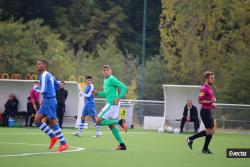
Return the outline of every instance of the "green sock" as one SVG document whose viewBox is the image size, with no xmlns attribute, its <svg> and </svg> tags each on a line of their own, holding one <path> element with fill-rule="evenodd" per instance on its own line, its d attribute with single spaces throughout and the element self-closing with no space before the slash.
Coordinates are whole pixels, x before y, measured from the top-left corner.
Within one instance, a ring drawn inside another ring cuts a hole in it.
<svg viewBox="0 0 250 167">
<path fill-rule="evenodd" d="M 124 143 L 122 139 L 121 138 L 120 134 L 117 128 L 115 127 L 114 127 L 111 129 L 112 133 L 117 141 L 121 144 L 122 143 Z"/>
<path fill-rule="evenodd" d="M 119 123 L 119 120 L 102 120 L 100 123 L 101 126 L 107 126 L 117 124 Z"/>
</svg>

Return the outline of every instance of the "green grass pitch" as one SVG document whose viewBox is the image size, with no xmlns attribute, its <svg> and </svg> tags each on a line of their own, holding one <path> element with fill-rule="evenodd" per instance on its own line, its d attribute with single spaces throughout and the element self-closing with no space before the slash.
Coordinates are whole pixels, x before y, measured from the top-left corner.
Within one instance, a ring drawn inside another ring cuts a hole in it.
<svg viewBox="0 0 250 167">
<path fill-rule="evenodd" d="M 39 130 L 36 128 L 32 129 L 18 128 L 4 128 L 0 127 L 0 167 L 43 167 L 47 166 L 60 167 L 78 167 L 82 166 L 87 167 L 164 167 L 184 167 L 207 166 L 211 167 L 215 166 L 230 167 L 245 167 L 250 165 L 250 158 L 238 159 L 226 159 L 226 148 L 250 148 L 250 134 L 216 133 L 214 136 L 210 145 L 211 150 L 216 154 L 208 155 L 201 154 L 202 145 L 203 147 L 204 138 L 197 139 L 194 143 L 192 152 L 185 143 L 185 137 L 191 134 L 179 134 L 159 133 L 155 131 L 146 131 L 138 129 L 129 130 L 128 133 L 121 133 L 122 137 L 127 145 L 128 150 L 124 151 L 118 151 L 112 150 L 117 144 L 110 131 L 104 128 L 103 136 L 99 138 L 94 138 L 92 137 L 95 133 L 94 129 L 87 129 L 82 137 L 76 137 L 71 135 L 72 129 L 63 129 L 63 132 L 72 152 L 60 153 L 53 153 L 57 147 L 56 145 L 52 151 L 48 150 L 49 138 Z M 85 150 L 79 150 L 83 148 Z"/>
</svg>

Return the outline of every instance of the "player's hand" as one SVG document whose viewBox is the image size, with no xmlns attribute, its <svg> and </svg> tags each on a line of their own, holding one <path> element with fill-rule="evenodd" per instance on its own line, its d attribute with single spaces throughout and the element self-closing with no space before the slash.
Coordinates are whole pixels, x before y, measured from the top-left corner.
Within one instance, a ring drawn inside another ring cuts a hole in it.
<svg viewBox="0 0 250 167">
<path fill-rule="evenodd" d="M 98 92 L 99 91 L 93 90 L 92 93 L 94 95 L 96 95 Z"/>
<path fill-rule="evenodd" d="M 113 101 L 114 105 L 118 105 L 120 101 L 119 97 L 118 99 L 114 100 Z"/>
</svg>

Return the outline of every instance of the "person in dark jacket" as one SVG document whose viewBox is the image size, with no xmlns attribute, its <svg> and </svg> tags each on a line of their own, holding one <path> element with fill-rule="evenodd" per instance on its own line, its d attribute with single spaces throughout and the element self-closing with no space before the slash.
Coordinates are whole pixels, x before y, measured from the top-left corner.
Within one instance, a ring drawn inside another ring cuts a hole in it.
<svg viewBox="0 0 250 167">
<path fill-rule="evenodd" d="M 57 116 L 60 128 L 62 128 L 64 113 L 65 115 L 65 102 L 68 96 L 68 91 L 64 88 L 65 82 L 63 81 L 61 81 L 61 87 L 56 91 L 57 107 Z"/>
<path fill-rule="evenodd" d="M 192 104 L 192 100 L 188 99 L 187 102 L 187 103 L 184 108 L 183 115 L 182 120 L 181 118 L 180 132 L 183 132 L 183 128 L 186 121 L 195 123 L 194 124 L 194 128 L 196 133 L 197 132 L 199 127 L 199 123 L 198 112 L 197 107 Z"/>
<path fill-rule="evenodd" d="M 14 94 L 10 94 L 9 98 L 5 104 L 5 111 L 3 113 L 3 126 L 8 126 L 8 120 L 11 116 L 13 118 L 17 113 L 18 104 L 19 102 L 15 95 Z"/>
<path fill-rule="evenodd" d="M 27 111 L 25 117 L 25 127 L 33 127 L 34 117 L 36 113 L 36 111 L 33 106 L 33 99 L 29 96 L 27 99 Z"/>
</svg>

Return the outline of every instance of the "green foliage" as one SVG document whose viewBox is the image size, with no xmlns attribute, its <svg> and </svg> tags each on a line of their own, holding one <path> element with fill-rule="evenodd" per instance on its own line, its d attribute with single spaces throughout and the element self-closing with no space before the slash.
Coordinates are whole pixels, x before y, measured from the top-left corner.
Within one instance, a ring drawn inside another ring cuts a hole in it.
<svg viewBox="0 0 250 167">
<path fill-rule="evenodd" d="M 67 50 L 66 46 L 62 40 L 61 42 L 58 38 L 59 36 L 51 31 L 49 27 L 42 26 L 43 20 L 35 20 L 25 23 L 25 24 L 20 21 L 15 22 L 11 21 L 0 22 L 0 61 L 2 62 L 0 66 L 0 71 L 11 73 L 18 73 L 22 74 L 31 73 L 35 73 L 35 65 L 37 60 L 41 58 L 46 58 L 50 64 L 48 69 L 58 77 L 62 79 L 71 74 L 74 70 L 72 67 L 71 54 Z"/>
<path fill-rule="evenodd" d="M 122 11 L 121 7 L 117 5 L 110 5 L 106 10 L 102 10 L 97 4 L 95 0 L 87 1 L 81 1 L 77 0 L 73 1 L 72 5 L 68 7 L 55 7 L 55 11 L 58 24 L 57 30 L 62 36 L 69 44 L 71 48 L 75 50 L 75 53 L 83 49 L 90 52 L 94 52 L 98 44 L 102 44 L 111 33 L 116 39 L 119 35 L 122 30 L 121 24 L 124 20 L 125 16 Z"/>
<path fill-rule="evenodd" d="M 28 29 L 27 31 L 28 26 L 24 24 L 20 21 L 16 22 L 12 21 L 8 21 L 4 22 L 1 22 L 0 25 L 0 59 L 2 63 L 1 63 L 0 67 L 0 71 L 10 72 L 10 73 L 14 72 L 16 73 L 17 72 L 23 74 L 31 72 L 34 72 L 36 60 L 36 57 L 41 54 L 41 50 L 40 52 L 39 47 L 37 44 L 33 43 L 32 38 L 30 38 L 32 35 Z"/>
<path fill-rule="evenodd" d="M 165 63 L 163 60 L 160 56 L 156 56 L 147 61 L 145 67 L 145 82 L 144 87 L 145 85 L 144 92 L 144 98 L 147 99 L 160 100 L 164 100 L 164 98 L 162 86 L 164 84 L 167 79 L 168 74 L 165 72 L 167 71 L 166 68 Z"/>
<path fill-rule="evenodd" d="M 127 18 L 123 24 L 122 27 L 122 31 L 120 39 L 119 37 L 119 42 L 121 46 L 122 49 L 126 49 L 130 52 L 131 52 L 135 55 L 141 55 L 142 42 L 143 20 L 144 8 L 144 4 L 142 0 L 123 0 L 121 5 L 125 14 Z M 146 13 L 147 13 L 146 17 L 147 21 L 146 28 L 146 53 L 145 58 L 147 59 L 156 55 L 159 55 L 160 39 L 160 32 L 158 28 L 160 20 L 161 10 L 161 1 L 159 0 L 148 0 L 147 3 L 147 9 Z"/>
<path fill-rule="evenodd" d="M 239 71 L 245 71 L 243 67 L 247 66 L 244 61 L 239 61 L 239 59 L 248 60 L 250 49 L 249 50 L 250 13 L 250 1 L 226 1 L 228 0 L 216 1 L 209 0 L 207 1 L 200 1 L 190 0 L 176 1 L 167 0 L 163 2 L 162 18 L 160 26 L 161 36 L 161 53 L 165 57 L 168 74 L 168 82 L 179 84 L 201 84 L 202 73 L 206 70 L 214 71 L 216 78 L 216 89 L 219 102 L 237 102 L 244 101 L 247 95 L 243 95 L 237 87 L 241 87 L 244 90 L 248 89 L 247 80 L 242 79 L 246 77 L 244 73 L 239 73 Z M 231 96 L 238 91 L 243 96 Z M 237 82 L 241 77 L 243 82 Z M 232 88 L 231 86 L 233 85 L 239 85 Z"/>
<path fill-rule="evenodd" d="M 0 0 L 0 20 L 5 21 L 10 20 L 8 19 L 15 18 L 13 19 L 18 20 L 22 19 L 25 23 L 31 20 L 39 18 L 45 20 L 43 21 L 47 24 L 53 25 L 54 23 L 54 16 L 52 8 L 53 2 L 54 1 L 48 0 L 31 0 L 33 1 L 27 0 L 21 0 L 23 1 L 17 0 L 10 0 L 12 1 L 6 0 Z"/>
<path fill-rule="evenodd" d="M 22 19 L 27 22 L 33 19 L 39 18 L 43 19 L 46 25 L 48 25 L 61 35 L 61 39 L 67 41 L 68 45 L 73 49 L 75 54 L 82 49 L 86 51 L 96 51 L 96 44 L 102 44 L 110 34 L 115 37 L 118 42 L 118 46 L 125 54 L 127 51 L 135 55 L 139 55 L 141 51 L 142 17 L 143 19 L 143 4 L 141 0 L 124 0 L 120 1 L 108 0 L 103 1 L 97 0 L 42 0 L 21 0 L 0 0 L 0 20 L 5 21 L 11 18 L 17 20 Z M 159 31 L 157 28 L 159 23 L 159 19 L 161 11 L 161 2 L 159 0 L 155 1 L 148 1 L 147 32 L 147 57 L 153 56 L 159 53 Z"/>
<path fill-rule="evenodd" d="M 93 78 L 94 85 L 96 90 L 101 90 L 103 85 L 103 81 L 104 77 L 102 73 L 102 69 L 103 65 L 107 64 L 111 66 L 112 68 L 113 75 L 123 82 L 127 85 L 129 86 L 129 92 L 128 97 L 135 98 L 136 98 L 135 77 L 136 79 L 137 73 L 135 64 L 132 64 L 130 59 L 125 60 L 124 56 L 120 50 L 118 48 L 114 37 L 110 36 L 105 42 L 104 44 L 100 45 L 97 46 L 97 51 L 94 53 L 83 52 L 79 52 L 75 61 L 76 75 L 81 76 L 91 75 Z M 130 89 L 130 85 L 132 86 Z"/>
<path fill-rule="evenodd" d="M 136 92 L 137 88 L 137 85 L 135 80 L 133 80 L 129 83 L 131 84 L 127 86 L 129 86 L 128 89 L 127 93 L 126 94 L 126 98 L 129 99 L 136 99 L 134 100 L 138 99 L 137 90 Z"/>
<path fill-rule="evenodd" d="M 139 83 L 139 56 L 141 52 L 141 44 L 143 9 L 143 4 L 141 0 L 129 0 L 119 1 L 107 0 L 103 1 L 93 0 L 52 1 L 48 0 L 41 1 L 15 0 L 10 1 L 0 0 L 0 71 L 5 72 L 26 74 L 35 72 L 35 61 L 40 58 L 46 58 L 50 61 L 49 70 L 60 79 L 66 79 L 71 75 L 93 75 L 97 88 L 101 89 L 103 77 L 101 71 L 103 64 L 110 64 L 117 77 L 132 87 L 129 97 L 135 97 L 136 90 L 135 85 Z M 215 72 L 217 98 L 219 102 L 242 103 L 249 103 L 248 73 L 250 46 L 250 0 L 204 0 L 200 1 L 194 0 L 165 0 L 161 1 L 148 1 L 147 20 L 146 60 L 145 77 L 145 99 L 162 99 L 162 89 L 161 84 L 165 83 L 172 84 L 199 84 L 203 83 L 202 74 L 206 69 Z M 150 59 L 150 57 L 159 54 L 159 44 L 160 46 L 160 56 Z M 156 28 L 160 22 L 159 29 Z M 42 18 L 43 21 L 35 18 Z"/>
<path fill-rule="evenodd" d="M 139 56 L 141 53 L 142 33 L 143 3 L 139 0 L 130 1 L 130 0 L 119 1 L 107 0 L 103 1 L 95 0 L 75 0 L 69 1 L 65 0 L 55 1 L 46 0 L 42 1 L 36 0 L 31 1 L 25 0 L 22 1 L 16 0 L 9 1 L 5 0 L 0 0 L 0 20 L 7 21 L 11 18 L 16 21 L 22 19 L 20 31 L 13 32 L 11 36 L 15 36 L 15 32 L 23 36 L 19 38 L 28 41 L 17 41 L 18 45 L 25 45 L 18 47 L 9 45 L 12 52 L 16 51 L 13 58 L 8 59 L 4 57 L 5 61 L 0 67 L 4 71 L 16 71 L 23 74 L 34 71 L 34 63 L 39 56 L 50 60 L 49 70 L 56 74 L 60 78 L 68 78 L 69 75 L 79 75 L 86 72 L 82 70 L 83 67 L 81 61 L 86 60 L 90 68 L 96 67 L 89 63 L 97 59 L 101 59 L 106 52 L 107 48 L 103 49 L 102 47 L 110 35 L 112 35 L 117 46 L 123 57 L 123 61 L 115 63 L 124 71 L 121 77 L 127 84 L 135 86 L 139 79 Z M 148 1 L 147 18 L 147 23 L 146 58 L 159 54 L 159 33 L 158 26 L 161 9 L 161 1 Z M 20 60 L 24 60 L 21 66 L 26 68 L 13 67 L 14 63 L 20 64 Z M 41 23 L 34 20 L 32 19 L 40 18 L 45 21 Z M 101 62 L 96 66 L 98 69 L 104 64 Z M 98 78 L 102 78 L 100 72 L 98 71 Z M 15 60 L 16 55 L 19 55 L 20 59 Z M 136 88 L 133 88 L 132 94 L 136 92 Z M 5 45 L 5 53 L 8 45 Z M 18 54 L 23 49 L 22 54 Z M 104 60 L 109 60 L 106 56 Z M 31 38 L 29 42 L 28 36 Z M 114 72 L 119 73 L 119 70 Z"/>
<path fill-rule="evenodd" d="M 99 45 L 98 44 L 96 53 L 87 53 L 89 52 L 78 53 L 77 58 L 75 63 L 77 63 L 77 75 L 82 75 L 84 76 L 89 75 L 93 76 L 93 79 L 95 86 L 96 89 L 102 89 L 103 81 L 102 69 L 103 65 L 108 64 L 112 67 L 113 75 L 117 77 L 122 81 L 124 81 L 125 72 L 124 71 L 124 57 L 121 52 L 116 46 L 116 45 L 115 41 L 113 37 L 111 37 L 107 39 L 103 45 Z"/>
<path fill-rule="evenodd" d="M 234 61 L 234 68 L 230 72 L 231 76 L 230 76 L 226 79 L 228 80 L 222 89 L 224 93 L 224 98 L 227 102 L 231 103 L 242 104 L 250 104 L 250 100 L 249 95 L 250 89 L 249 85 L 250 81 L 250 72 L 249 74 L 250 66 L 250 56 L 248 53 L 248 56 L 246 56 L 240 59 Z"/>
</svg>

